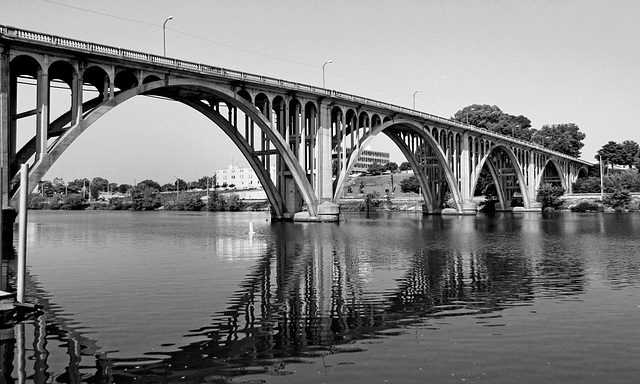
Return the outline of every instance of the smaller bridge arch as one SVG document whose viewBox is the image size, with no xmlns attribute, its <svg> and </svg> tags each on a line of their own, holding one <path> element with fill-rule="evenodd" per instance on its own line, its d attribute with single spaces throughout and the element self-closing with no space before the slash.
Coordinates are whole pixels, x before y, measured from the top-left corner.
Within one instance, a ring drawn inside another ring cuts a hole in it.
<svg viewBox="0 0 640 384">
<path fill-rule="evenodd" d="M 531 205 L 532 199 L 526 187 L 527 183 L 522 167 L 516 155 L 510 146 L 503 143 L 495 142 L 488 148 L 480 146 L 486 150 L 483 157 L 479 160 L 471 186 L 471 191 L 474 191 L 479 178 L 481 169 L 486 165 L 496 186 L 501 209 L 504 210 L 508 209 L 508 204 L 512 206 L 516 193 L 520 193 L 522 197 L 522 202 L 525 210 L 532 209 Z"/>
<path fill-rule="evenodd" d="M 445 196 L 450 192 L 455 211 L 462 212 L 462 201 L 458 183 L 447 159 L 447 154 L 443 152 L 437 141 L 428 130 L 414 121 L 398 119 L 388 121 L 375 127 L 363 137 L 358 145 L 350 154 L 345 171 L 341 172 L 336 182 L 334 200 L 338 201 L 349 175 L 361 153 L 361 148 L 366 148 L 373 139 L 380 133 L 384 132 L 399 148 L 412 166 L 421 186 L 426 208 L 429 213 L 435 213 L 441 211 L 445 202 Z"/>
</svg>

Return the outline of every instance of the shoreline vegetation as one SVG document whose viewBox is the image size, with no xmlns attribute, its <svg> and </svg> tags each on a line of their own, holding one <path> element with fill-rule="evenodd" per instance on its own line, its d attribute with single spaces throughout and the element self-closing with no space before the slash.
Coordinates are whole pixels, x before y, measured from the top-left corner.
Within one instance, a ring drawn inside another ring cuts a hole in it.
<svg viewBox="0 0 640 384">
<path fill-rule="evenodd" d="M 163 210 L 186 211 L 270 211 L 270 203 L 264 199 L 246 200 L 241 199 L 236 190 L 219 191 L 215 189 L 207 191 L 160 192 L 153 188 L 135 188 L 128 193 L 106 199 L 95 199 L 91 202 L 78 193 L 64 194 L 56 193 L 50 196 L 36 194 L 30 195 L 28 209 L 71 210 L 129 210 L 136 211 Z M 545 212 L 633 212 L 640 211 L 640 175 L 636 169 L 624 169 L 608 173 L 602 180 L 604 195 L 600 194 L 601 181 L 599 175 L 585 177 L 578 180 L 573 186 L 574 194 L 566 195 L 564 189 L 558 186 L 545 184 L 538 190 L 537 201 Z M 340 204 L 341 212 L 374 211 L 422 211 L 423 202 L 414 175 L 409 172 L 366 176 L 358 176 L 351 179 L 345 188 Z M 480 212 L 494 212 L 497 199 L 489 182 L 474 198 Z M 453 207 L 453 201 L 449 199 L 442 208 Z M 522 206 L 521 200 L 515 199 L 511 206 Z"/>
<path fill-rule="evenodd" d="M 207 199 L 207 193 L 200 191 L 188 191 L 177 193 L 160 193 L 153 191 L 143 190 L 120 197 L 114 197 L 109 199 L 89 201 L 80 194 L 55 194 L 51 196 L 31 195 L 28 204 L 28 208 L 34 210 L 120 210 L 143 211 L 165 210 L 176 211 L 267 211 L 271 208 L 269 202 L 264 200 L 241 200 L 239 195 L 232 192 L 222 193 L 215 191 L 210 191 Z"/>
</svg>

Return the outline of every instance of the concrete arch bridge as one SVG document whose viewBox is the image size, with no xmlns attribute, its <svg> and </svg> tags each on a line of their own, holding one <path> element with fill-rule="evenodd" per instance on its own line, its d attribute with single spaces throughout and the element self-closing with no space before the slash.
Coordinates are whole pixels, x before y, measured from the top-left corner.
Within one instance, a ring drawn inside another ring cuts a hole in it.
<svg viewBox="0 0 640 384">
<path fill-rule="evenodd" d="M 191 62 L 4 26 L 0 26 L 0 155 L 3 207 L 14 206 L 20 189 L 18 174 L 22 163 L 29 164 L 29 189 L 36 185 L 70 145 L 98 119 L 119 105 L 137 96 L 163 97 L 185 104 L 209 119 L 213 128 L 222 130 L 238 148 L 255 171 L 271 202 L 273 219 L 337 221 L 339 196 L 361 151 L 380 134 L 385 134 L 398 146 L 412 167 L 420 183 L 426 213 L 442 213 L 446 199 L 450 202 L 447 213 L 474 214 L 473 193 L 481 170 L 485 167 L 489 170 L 497 187 L 501 209 L 509 209 L 514 196 L 522 196 L 523 210 L 536 210 L 535 197 L 537 189 L 545 182 L 556 183 L 571 192 L 571 184 L 578 176 L 586 174 L 589 163 L 537 145 L 422 112 L 374 100 L 303 84 Z M 54 116 L 51 112 L 51 90 L 54 86 L 66 89 L 69 96 L 62 115 Z M 29 107 L 23 109 L 18 102 L 23 81 L 36 86 L 35 99 Z M 18 124 L 29 125 L 34 133 L 30 139 L 18 145 Z M 337 174 L 332 173 L 332 161 L 337 163 Z M 269 174 L 274 166 L 275 178 Z"/>
</svg>

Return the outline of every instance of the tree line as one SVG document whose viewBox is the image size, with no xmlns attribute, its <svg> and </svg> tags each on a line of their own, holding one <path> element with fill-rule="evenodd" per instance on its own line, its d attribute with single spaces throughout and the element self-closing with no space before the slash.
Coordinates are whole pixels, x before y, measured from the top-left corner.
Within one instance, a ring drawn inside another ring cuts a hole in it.
<svg viewBox="0 0 640 384">
<path fill-rule="evenodd" d="M 29 199 L 29 209 L 76 210 L 89 209 L 128 210 L 154 210 L 162 207 L 167 210 L 177 210 L 198 211 L 202 210 L 217 211 L 236 211 L 244 209 L 245 205 L 236 194 L 226 195 L 218 192 L 215 176 L 204 176 L 195 181 L 187 182 L 179 178 L 175 182 L 162 185 L 155 181 L 150 179 L 143 180 L 135 185 L 110 183 L 107 179 L 99 177 L 79 179 L 66 183 L 60 178 L 56 178 L 52 181 L 41 181 L 39 193 L 32 194 Z M 102 201 L 98 202 L 103 192 L 119 192 L 121 196 L 110 196 Z M 263 209 L 263 205 L 258 204 L 253 209 Z M 209 198 L 203 200 L 204 195 Z"/>
<path fill-rule="evenodd" d="M 485 104 L 472 104 L 456 112 L 452 119 L 462 123 L 473 125 L 480 128 L 522 140 L 530 141 L 552 150 L 576 157 L 581 156 L 581 150 L 584 145 L 583 141 L 586 136 L 575 123 L 545 124 L 540 129 L 532 128 L 530 119 L 522 115 L 517 116 L 505 113 L 498 106 Z"/>
<path fill-rule="evenodd" d="M 41 194 L 51 197 L 55 194 L 83 194 L 86 198 L 90 197 L 94 199 L 99 198 L 101 192 L 118 192 L 124 194 L 130 194 L 137 189 L 142 189 L 153 188 L 160 192 L 166 192 L 187 191 L 197 189 L 204 190 L 208 188 L 213 189 L 221 187 L 234 187 L 234 185 L 217 185 L 215 175 L 211 176 L 204 176 L 194 181 L 188 182 L 178 177 L 175 182 L 162 184 L 150 179 L 143 180 L 135 185 L 127 184 L 128 183 L 119 184 L 111 182 L 104 178 L 100 177 L 76 179 L 67 183 L 61 178 L 57 177 L 52 181 L 44 180 L 39 183 L 39 190 Z"/>
</svg>

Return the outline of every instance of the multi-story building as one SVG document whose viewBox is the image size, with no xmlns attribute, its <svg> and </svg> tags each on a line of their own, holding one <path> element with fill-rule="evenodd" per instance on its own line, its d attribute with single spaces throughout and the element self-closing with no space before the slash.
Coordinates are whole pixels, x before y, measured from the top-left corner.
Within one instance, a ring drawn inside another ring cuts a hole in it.
<svg viewBox="0 0 640 384">
<path fill-rule="evenodd" d="M 217 184 L 221 186 L 225 185 L 228 186 L 234 185 L 236 188 L 240 189 L 263 188 L 254 170 L 249 167 L 244 168 L 230 164 L 227 169 L 218 170 L 215 172 Z M 270 172 L 272 180 L 275 180 L 276 171 L 275 164 L 271 168 Z"/>
<path fill-rule="evenodd" d="M 352 170 L 354 172 L 367 172 L 368 167 L 372 164 L 377 163 L 384 165 L 390 162 L 390 153 L 386 152 L 367 150 L 363 150 L 361 153 Z"/>
</svg>

